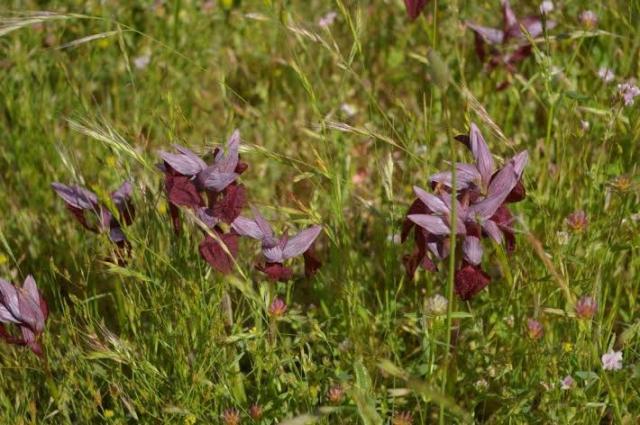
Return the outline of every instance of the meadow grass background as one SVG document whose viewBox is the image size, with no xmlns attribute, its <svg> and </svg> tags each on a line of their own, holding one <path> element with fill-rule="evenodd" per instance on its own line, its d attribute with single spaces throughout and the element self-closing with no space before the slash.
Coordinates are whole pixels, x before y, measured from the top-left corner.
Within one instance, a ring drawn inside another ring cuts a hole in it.
<svg viewBox="0 0 640 425">
<path fill-rule="evenodd" d="M 301 415 L 295 423 L 382 424 L 404 410 L 413 413 L 415 423 L 637 423 L 640 413 L 639 229 L 638 182 L 638 105 L 624 108 L 615 100 L 617 83 L 638 77 L 640 8 L 638 1 L 557 1 L 551 17 L 558 22 L 512 78 L 500 70 L 487 75 L 474 52 L 473 35 L 460 24 L 466 18 L 490 26 L 500 26 L 498 1 L 432 1 L 418 21 L 409 24 L 401 1 L 221 1 L 8 1 L 0 5 L 0 277 L 16 282 L 33 273 L 52 310 L 44 336 L 45 362 L 22 348 L 0 344 L 0 423 L 219 423 L 225 409 L 237 408 L 246 424 L 251 403 L 262 405 L 265 425 Z M 407 281 L 400 258 L 412 248 L 393 243 L 416 184 L 426 188 L 428 176 L 444 168 L 454 157 L 470 159 L 452 135 L 466 132 L 471 121 L 479 124 L 493 153 L 504 159 L 526 148 L 531 158 L 524 174 L 528 198 L 512 208 L 517 217 L 517 252 L 509 257 L 497 246 L 485 264 L 494 281 L 470 303 L 452 299 L 454 348 L 447 350 L 447 318 L 426 313 L 424 300 L 437 293 L 448 295 L 446 266 L 437 274 L 418 273 L 414 281 Z M 181 237 L 173 235 L 160 174 L 153 167 L 158 151 L 178 142 L 202 153 L 225 141 L 235 127 L 241 130 L 249 170 L 241 176 L 252 202 L 281 226 L 325 225 L 317 250 L 325 265 L 315 277 L 272 288 L 287 300 L 289 312 L 276 323 L 268 317 L 268 288 L 253 267 L 257 245 L 243 241 L 239 272 L 224 278 L 213 272 L 196 251 L 202 234 L 188 219 Z M 134 180 L 137 221 L 126 229 L 133 246 L 133 258 L 124 268 L 112 264 L 108 239 L 87 233 L 74 221 L 49 186 L 51 182 L 82 183 L 103 195 L 127 179 Z M 593 321 L 576 320 L 572 304 L 582 295 L 594 295 L 600 307 Z M 433 48 L 448 65 L 448 88 L 437 87 L 427 56 Z M 603 371 L 599 357 L 611 348 L 624 351 L 624 368 L 619 371 Z M 570 232 L 564 218 L 582 208 L 590 221 L 584 232 Z M 585 32 L 577 15 L 589 7 L 599 16 L 597 31 Z M 545 325 L 543 339 L 527 338 L 526 319 L 535 318 Z M 346 391 L 343 403 L 330 409 L 326 391 L 338 384 Z M 519 15 L 537 13 L 538 2 L 512 1 Z M 601 65 L 612 68 L 618 79 L 608 85 L 596 76 Z M 329 11 L 337 11 L 336 23 L 325 29 L 317 21 Z M 560 390 L 560 380 L 570 373 L 577 382 L 571 390 Z M 508 77 L 512 84 L 502 92 L 494 88 Z M 46 10 L 58 15 L 31 15 Z"/>
</svg>

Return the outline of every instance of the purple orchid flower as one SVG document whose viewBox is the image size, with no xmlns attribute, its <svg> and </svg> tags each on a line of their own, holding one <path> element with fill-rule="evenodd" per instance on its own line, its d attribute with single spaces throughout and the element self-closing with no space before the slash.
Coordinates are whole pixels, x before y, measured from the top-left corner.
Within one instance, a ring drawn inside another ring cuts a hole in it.
<svg viewBox="0 0 640 425">
<path fill-rule="evenodd" d="M 532 38 L 540 36 L 544 30 L 543 19 L 539 16 L 528 16 L 518 20 L 508 0 L 502 0 L 503 28 L 494 28 L 481 26 L 469 21 L 465 25 L 474 32 L 476 52 L 481 61 L 487 60 L 487 67 L 489 71 L 499 66 L 504 66 L 509 73 L 514 73 L 516 65 L 532 54 L 532 47 L 522 31 L 521 27 L 525 28 Z M 556 23 L 550 20 L 546 20 L 546 28 L 550 29 L 555 27 Z M 506 87 L 503 82 L 501 88 Z"/>
<path fill-rule="evenodd" d="M 239 156 L 240 136 L 239 131 L 235 130 L 227 142 L 226 152 L 216 147 L 213 153 L 213 163 L 209 165 L 192 151 L 184 147 L 175 145 L 177 153 L 159 152 L 163 162 L 157 166 L 165 175 L 165 187 L 169 201 L 170 211 L 175 232 L 179 233 L 181 225 L 179 207 L 186 207 L 197 211 L 207 205 L 214 213 L 217 218 L 229 224 L 238 216 L 246 200 L 246 192 L 244 186 L 236 183 L 238 176 L 244 172 L 248 167 L 246 163 L 240 161 Z"/>
<path fill-rule="evenodd" d="M 454 190 L 451 172 L 439 173 L 429 178 L 437 194 L 430 193 L 418 187 L 413 187 L 417 198 L 411 206 L 404 222 L 401 236 L 403 243 L 413 227 L 417 226 L 415 233 L 416 248 L 412 254 L 403 258 L 408 274 L 411 278 L 419 265 L 430 271 L 436 270 L 434 260 L 442 260 L 449 256 L 450 238 L 453 232 L 452 219 L 452 201 L 456 206 L 455 236 L 463 238 L 461 264 L 456 274 L 456 291 L 462 299 L 469 299 L 490 283 L 490 278 L 480 267 L 483 255 L 482 238 L 490 238 L 500 245 L 506 241 L 507 252 L 512 252 L 515 246 L 515 239 L 511 225 L 513 219 L 506 203 L 522 200 L 526 194 L 521 179 L 528 155 L 526 151 L 521 152 L 506 162 L 504 166 L 497 170 L 492 156 L 485 141 L 476 125 L 472 123 L 469 135 L 456 137 L 470 149 L 475 159 L 475 164 L 456 164 L 456 182 Z"/>
<path fill-rule="evenodd" d="M 130 225 L 134 219 L 135 211 L 131 201 L 133 186 L 126 180 L 117 190 L 111 193 L 111 200 L 117 212 L 117 217 L 104 205 L 100 203 L 96 195 L 89 190 L 80 186 L 71 186 L 56 182 L 52 184 L 52 188 L 65 202 L 68 209 L 73 215 L 86 229 L 95 233 L 108 233 L 110 240 L 120 248 L 125 250 L 128 246 L 128 242 L 122 230 L 122 225 Z"/>
<path fill-rule="evenodd" d="M 429 0 L 405 0 L 405 4 L 406 8 L 410 21 L 414 21 L 418 17 L 425 7 Z"/>
<path fill-rule="evenodd" d="M 48 307 L 33 278 L 30 274 L 25 280 L 22 287 L 15 286 L 0 278 L 0 338 L 11 344 L 28 346 L 37 356 L 42 356 L 43 351 L 38 339 L 43 332 L 48 314 Z M 11 335 L 3 325 L 12 323 L 19 327 L 21 337 Z"/>
<path fill-rule="evenodd" d="M 266 262 L 264 266 L 259 266 L 258 269 L 266 274 L 270 280 L 288 281 L 292 276 L 292 270 L 284 265 L 284 261 L 306 253 L 322 231 L 322 227 L 317 224 L 301 231 L 293 237 L 289 237 L 286 233 L 280 238 L 275 237 L 272 227 L 265 218 L 261 215 L 257 209 L 253 208 L 254 220 L 240 216 L 232 223 L 232 227 L 238 234 L 252 238 L 260 241 L 262 245 L 262 252 L 265 258 Z M 308 259 L 305 263 L 309 263 Z"/>
</svg>

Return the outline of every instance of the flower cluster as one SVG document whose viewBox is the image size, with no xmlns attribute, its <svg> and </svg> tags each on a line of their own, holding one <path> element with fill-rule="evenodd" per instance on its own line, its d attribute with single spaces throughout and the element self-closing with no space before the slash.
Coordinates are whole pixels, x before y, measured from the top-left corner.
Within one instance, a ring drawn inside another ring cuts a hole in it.
<svg viewBox="0 0 640 425">
<path fill-rule="evenodd" d="M 508 0 L 502 0 L 502 6 L 503 24 L 502 28 L 494 28 L 482 26 L 470 21 L 466 21 L 466 26 L 475 33 L 475 46 L 476 52 L 481 61 L 485 62 L 489 71 L 501 66 L 511 73 L 515 72 L 516 65 L 532 54 L 532 45 L 522 31 L 521 26 L 525 28 L 531 38 L 535 38 L 543 34 L 544 28 L 551 29 L 557 24 L 550 20 L 543 21 L 540 16 L 528 16 L 518 20 Z"/>
<path fill-rule="evenodd" d="M 285 260 L 304 254 L 308 275 L 320 266 L 320 262 L 308 251 L 321 231 L 321 226 L 314 226 L 290 238 L 285 234 L 279 239 L 275 238 L 271 226 L 257 210 L 253 207 L 254 220 L 239 216 L 246 203 L 246 188 L 236 180 L 249 166 L 239 158 L 240 134 L 236 129 L 228 141 L 225 150 L 218 148 L 214 150 L 212 160 L 209 164 L 189 149 L 181 146 L 175 146 L 177 153 L 160 152 L 163 163 L 157 167 L 164 172 L 166 191 L 175 232 L 179 234 L 181 226 L 180 208 L 188 208 L 209 229 L 199 247 L 200 254 L 214 269 L 224 274 L 230 273 L 234 267 L 235 258 L 238 253 L 238 236 L 246 236 L 260 241 L 266 262 L 256 267 L 273 280 L 289 281 L 293 274 L 291 270 L 283 265 Z M 223 224 L 230 228 L 226 233 L 223 229 Z"/>
<path fill-rule="evenodd" d="M 486 143 L 477 126 L 472 122 L 469 135 L 455 137 L 470 149 L 475 159 L 475 164 L 456 163 L 455 188 L 451 171 L 431 175 L 430 180 L 434 193 L 430 193 L 418 187 L 413 187 L 417 198 L 410 207 L 403 225 L 401 236 L 402 242 L 406 241 L 411 231 L 415 227 L 414 237 L 416 245 L 412 254 L 404 257 L 404 263 L 408 274 L 411 278 L 419 266 L 431 271 L 437 270 L 436 262 L 449 257 L 452 234 L 461 239 L 462 252 L 455 276 L 455 291 L 462 300 L 469 300 L 490 282 L 490 277 L 481 268 L 483 253 L 482 239 L 487 238 L 506 246 L 507 252 L 515 250 L 515 238 L 512 226 L 513 218 L 507 204 L 525 199 L 526 194 L 521 179 L 528 156 L 526 151 L 522 151 L 506 162 L 502 168 L 496 169 L 493 158 Z M 455 201 L 456 221 L 452 220 L 452 210 Z"/>
<path fill-rule="evenodd" d="M 81 186 L 71 186 L 60 183 L 53 183 L 52 187 L 55 191 L 64 201 L 68 209 L 81 225 L 91 232 L 108 234 L 109 239 L 123 252 L 128 249 L 129 243 L 122 230 L 122 226 L 130 225 L 133 221 L 135 213 L 131 200 L 133 185 L 126 180 L 119 188 L 110 194 L 110 201 L 116 211 L 111 211 L 105 204 L 99 201 L 97 195 L 91 191 Z"/>
<path fill-rule="evenodd" d="M 43 354 L 42 348 L 39 342 L 39 337 L 44 330 L 46 320 L 48 316 L 48 307 L 33 278 L 30 274 L 25 280 L 22 287 L 18 287 L 0 278 L 0 338 L 11 344 L 28 346 L 33 352 L 39 356 Z M 22 336 L 14 336 L 8 332 L 4 324 L 15 324 L 19 329 Z"/>
</svg>

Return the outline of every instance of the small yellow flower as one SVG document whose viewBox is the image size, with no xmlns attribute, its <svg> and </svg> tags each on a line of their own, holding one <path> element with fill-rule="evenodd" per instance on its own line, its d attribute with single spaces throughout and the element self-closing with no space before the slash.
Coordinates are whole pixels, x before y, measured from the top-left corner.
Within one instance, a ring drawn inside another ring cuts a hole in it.
<svg viewBox="0 0 640 425">
<path fill-rule="evenodd" d="M 161 214 L 166 214 L 167 212 L 167 203 L 165 202 L 159 202 L 157 207 L 157 211 Z"/>
<path fill-rule="evenodd" d="M 184 419 L 184 424 L 187 425 L 193 425 L 195 424 L 197 420 L 195 416 L 192 414 L 188 414 Z"/>
<path fill-rule="evenodd" d="M 6 255 L 2 254 L 0 254 L 0 265 L 3 265 L 7 263 L 8 261 L 8 259 Z"/>
<path fill-rule="evenodd" d="M 570 353 L 572 352 L 574 348 L 573 344 L 569 342 L 565 342 L 564 344 L 563 342 L 562 348 L 565 353 Z"/>
<path fill-rule="evenodd" d="M 109 47 L 109 46 L 111 43 L 110 39 L 105 37 L 106 38 L 101 38 L 97 43 L 98 47 L 103 48 L 103 49 Z"/>
<path fill-rule="evenodd" d="M 108 409 L 104 411 L 104 417 L 107 418 L 112 418 L 114 416 L 114 412 L 112 410 Z"/>
<path fill-rule="evenodd" d="M 108 155 L 106 159 L 106 164 L 107 166 L 112 168 L 116 167 L 117 163 L 117 157 L 116 157 L 112 155 Z"/>
</svg>

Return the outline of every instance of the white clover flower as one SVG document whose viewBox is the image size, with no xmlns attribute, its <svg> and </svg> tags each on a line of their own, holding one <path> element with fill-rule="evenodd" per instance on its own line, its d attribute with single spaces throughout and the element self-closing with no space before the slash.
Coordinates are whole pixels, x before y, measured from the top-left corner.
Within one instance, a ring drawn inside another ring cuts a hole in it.
<svg viewBox="0 0 640 425">
<path fill-rule="evenodd" d="M 572 377 L 571 375 L 568 375 L 560 381 L 561 389 L 564 390 L 569 390 L 575 385 L 575 381 Z"/>
<path fill-rule="evenodd" d="M 612 69 L 604 66 L 599 68 L 598 73 L 599 78 L 603 81 L 603 82 L 608 83 L 614 80 L 615 76 L 615 75 Z"/>
<path fill-rule="evenodd" d="M 549 0 L 546 0 L 541 3 L 539 8 L 542 15 L 547 14 L 553 11 L 554 10 L 554 6 L 553 2 Z"/>
<path fill-rule="evenodd" d="M 426 304 L 426 309 L 428 313 L 438 316 L 446 314 L 448 309 L 448 300 L 443 295 L 437 294 L 427 299 Z"/>
<path fill-rule="evenodd" d="M 623 355 L 621 351 L 616 351 L 610 350 L 610 351 L 602 355 L 601 359 L 602 363 L 603 370 L 620 370 L 622 367 L 622 359 Z"/>
</svg>

